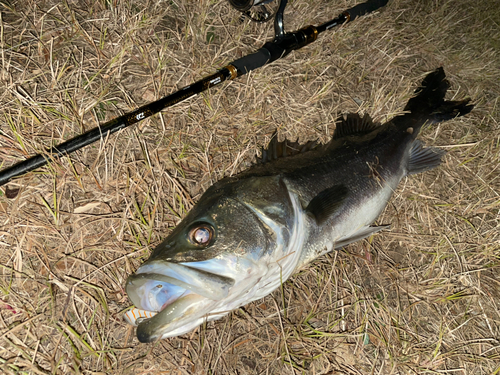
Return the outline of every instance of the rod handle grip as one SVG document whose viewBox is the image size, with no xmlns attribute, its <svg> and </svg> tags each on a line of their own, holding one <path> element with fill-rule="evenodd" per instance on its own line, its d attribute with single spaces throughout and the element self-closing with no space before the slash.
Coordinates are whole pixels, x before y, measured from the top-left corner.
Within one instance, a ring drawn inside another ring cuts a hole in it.
<svg viewBox="0 0 500 375">
<path fill-rule="evenodd" d="M 271 55 L 268 49 L 262 48 L 254 53 L 245 56 L 235 61 L 230 64 L 237 68 L 238 72 L 238 75 L 248 74 L 247 73 L 260 67 L 265 65 L 269 61 L 271 60 Z"/>
</svg>

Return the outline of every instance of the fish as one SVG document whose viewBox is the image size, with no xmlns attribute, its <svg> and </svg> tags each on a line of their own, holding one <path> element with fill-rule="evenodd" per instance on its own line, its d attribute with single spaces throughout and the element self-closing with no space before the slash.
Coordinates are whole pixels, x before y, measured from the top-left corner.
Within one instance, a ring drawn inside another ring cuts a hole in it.
<svg viewBox="0 0 500 375">
<path fill-rule="evenodd" d="M 153 316 L 157 314 L 157 312 L 153 311 L 149 311 L 143 310 L 136 308 L 132 308 L 128 310 L 127 310 L 123 317 L 126 322 L 130 325 L 136 326 L 143 320 L 148 318 L 152 318 Z"/>
<path fill-rule="evenodd" d="M 383 124 L 374 122 L 369 115 L 348 114 L 338 120 L 331 140 L 325 144 L 279 141 L 275 133 L 256 164 L 236 175 L 223 178 L 208 188 L 185 217 L 153 251 L 149 258 L 126 280 L 126 291 L 135 308 L 126 318 L 129 323 L 137 326 L 137 337 L 140 342 L 146 343 L 187 333 L 207 321 L 221 318 L 234 309 L 272 293 L 295 272 L 322 255 L 368 237 L 388 227 L 374 224 L 404 177 L 433 169 L 441 163 L 444 152 L 437 147 L 427 147 L 417 137 L 423 126 L 448 120 L 468 114 L 473 108 L 469 97 L 462 100 L 444 100 L 450 84 L 441 67 L 427 75 L 408 102 L 403 112 Z"/>
</svg>

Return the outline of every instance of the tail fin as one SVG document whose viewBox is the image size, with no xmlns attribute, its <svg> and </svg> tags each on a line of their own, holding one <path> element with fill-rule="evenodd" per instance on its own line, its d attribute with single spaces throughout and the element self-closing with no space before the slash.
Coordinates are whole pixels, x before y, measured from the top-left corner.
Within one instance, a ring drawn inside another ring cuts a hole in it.
<svg viewBox="0 0 500 375">
<path fill-rule="evenodd" d="M 472 110 L 474 106 L 469 104 L 470 99 L 458 101 L 448 101 L 444 100 L 445 95 L 450 85 L 449 81 L 446 78 L 442 66 L 433 72 L 427 75 L 422 82 L 421 86 L 415 91 L 416 96 L 410 99 L 405 107 L 405 111 L 410 111 L 411 115 L 415 115 L 433 123 L 440 122 L 452 119 L 456 117 L 466 115 Z"/>
</svg>

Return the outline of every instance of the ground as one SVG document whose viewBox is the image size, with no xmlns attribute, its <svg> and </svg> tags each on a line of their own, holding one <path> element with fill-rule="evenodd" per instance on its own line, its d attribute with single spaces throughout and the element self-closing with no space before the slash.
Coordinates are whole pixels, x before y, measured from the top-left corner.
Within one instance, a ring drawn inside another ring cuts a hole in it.
<svg viewBox="0 0 500 375">
<path fill-rule="evenodd" d="M 274 63 L 192 98 L 117 134 L 7 184 L 0 193 L 0 372 L 11 374 L 496 374 L 500 373 L 500 111 L 500 10 L 496 1 L 391 0 L 385 9 L 319 35 L 318 41 Z M 391 225 L 391 229 L 317 260 L 284 283 L 279 291 L 180 337 L 141 345 L 121 317 L 130 304 L 124 291 L 124 282 L 194 204 L 204 190 L 214 182 L 249 167 L 276 129 L 280 138 L 329 141 L 338 117 L 349 112 L 368 113 L 381 122 L 400 112 L 424 75 L 442 65 L 452 85 L 447 98 L 470 97 L 476 107 L 470 115 L 425 129 L 419 138 L 448 152 L 440 168 L 404 179 L 378 222 Z M 202 78 L 234 60 L 259 48 L 273 36 L 272 23 L 258 24 L 245 20 L 223 0 L 121 1 L 111 0 L 23 1 L 0 1 L 0 153 L 2 169 Z M 293 0 L 286 9 L 285 26 L 288 31 L 325 22 L 358 3 L 354 1 Z"/>
</svg>

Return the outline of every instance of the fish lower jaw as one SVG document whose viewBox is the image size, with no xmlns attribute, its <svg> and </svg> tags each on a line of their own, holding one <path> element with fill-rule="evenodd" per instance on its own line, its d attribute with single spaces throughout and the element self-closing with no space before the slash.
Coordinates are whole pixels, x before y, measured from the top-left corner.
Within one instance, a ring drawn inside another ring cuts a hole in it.
<svg viewBox="0 0 500 375">
<path fill-rule="evenodd" d="M 242 299 L 236 298 L 235 300 L 221 306 L 215 306 L 202 312 L 201 317 L 199 309 L 196 313 L 196 316 L 186 314 L 180 319 L 171 323 L 165 327 L 163 333 L 157 338 L 162 339 L 179 336 L 190 332 L 206 322 L 220 319 L 227 315 L 232 311 L 248 303 L 261 298 L 260 296 L 248 299 L 244 297 Z"/>
<path fill-rule="evenodd" d="M 128 324 L 133 326 L 137 326 L 145 320 L 152 318 L 162 311 L 178 299 L 192 293 L 186 290 L 181 296 L 176 298 L 172 298 L 166 301 L 160 308 L 156 309 L 152 309 L 142 308 L 141 306 L 137 307 L 133 307 L 128 310 L 124 315 L 124 319 Z"/>
<path fill-rule="evenodd" d="M 192 331 L 204 323 L 210 321 L 219 319 L 227 315 L 231 311 L 225 311 L 223 312 L 210 314 L 206 314 L 202 317 L 198 318 L 197 319 L 186 323 L 174 329 L 169 329 L 169 331 L 162 334 L 158 339 L 164 339 L 168 338 L 175 337 L 188 333 Z"/>
<path fill-rule="evenodd" d="M 177 319 L 173 321 L 167 326 L 163 328 L 164 333 L 160 333 L 159 339 L 164 339 L 179 336 L 188 333 L 205 322 L 219 319 L 225 316 L 235 309 L 227 309 L 229 310 L 214 312 L 207 312 L 200 317 L 189 317 L 194 320 L 182 319 Z M 136 327 L 143 322 L 156 316 L 160 312 L 139 309 L 134 307 L 127 311 L 124 315 L 124 320 L 130 325 Z"/>
<path fill-rule="evenodd" d="M 140 342 L 146 343 L 153 342 L 161 338 L 176 336 L 190 331 L 203 322 L 204 316 L 213 309 L 215 302 L 193 293 L 190 293 L 183 297 L 178 299 L 150 318 L 142 321 L 138 321 L 137 332 L 137 336 Z"/>
</svg>

